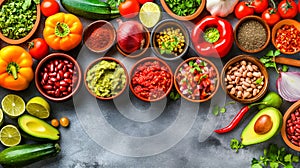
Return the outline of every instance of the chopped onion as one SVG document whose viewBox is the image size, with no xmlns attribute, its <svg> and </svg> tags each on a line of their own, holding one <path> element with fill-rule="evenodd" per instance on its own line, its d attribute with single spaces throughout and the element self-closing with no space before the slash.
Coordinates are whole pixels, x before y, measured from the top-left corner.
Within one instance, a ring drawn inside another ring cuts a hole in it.
<svg viewBox="0 0 300 168">
<path fill-rule="evenodd" d="M 298 86 L 300 83 L 300 72 L 280 72 L 280 75 L 276 82 L 277 87 L 279 95 L 285 100 L 290 102 L 294 102 L 300 100 L 300 87 Z"/>
</svg>

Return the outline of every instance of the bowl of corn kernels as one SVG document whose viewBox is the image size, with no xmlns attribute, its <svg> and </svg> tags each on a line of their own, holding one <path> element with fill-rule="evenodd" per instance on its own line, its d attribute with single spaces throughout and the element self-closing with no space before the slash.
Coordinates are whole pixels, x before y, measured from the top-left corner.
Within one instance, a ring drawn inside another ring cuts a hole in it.
<svg viewBox="0 0 300 168">
<path fill-rule="evenodd" d="M 187 29 L 183 24 L 176 20 L 172 19 L 167 19 L 158 23 L 153 29 L 151 33 L 150 42 L 151 48 L 155 55 L 160 58 L 164 60 L 169 61 L 176 60 L 182 57 L 188 52 L 189 44 L 189 34 Z"/>
</svg>

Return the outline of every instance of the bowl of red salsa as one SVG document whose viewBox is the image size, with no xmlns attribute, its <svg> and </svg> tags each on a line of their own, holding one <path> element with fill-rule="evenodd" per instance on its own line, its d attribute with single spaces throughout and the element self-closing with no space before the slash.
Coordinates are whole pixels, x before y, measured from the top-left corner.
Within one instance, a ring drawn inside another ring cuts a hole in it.
<svg viewBox="0 0 300 168">
<path fill-rule="evenodd" d="M 113 45 L 116 39 L 116 31 L 114 27 L 110 22 L 103 20 L 97 20 L 99 21 L 95 21 L 90 24 L 85 28 L 83 38 L 85 46 L 90 50 L 97 53 L 101 53 L 105 52 L 110 49 Z"/>
<path fill-rule="evenodd" d="M 136 62 L 131 70 L 130 75 L 130 89 L 135 96 L 142 100 L 147 102 L 151 102 L 158 101 L 166 97 L 170 92 L 172 88 L 173 82 L 173 74 L 171 69 L 167 63 L 160 59 L 155 57 L 146 57 Z"/>
<path fill-rule="evenodd" d="M 180 64 L 177 68 L 175 72 L 174 79 L 174 84 L 177 91 L 182 97 L 192 102 L 204 102 L 211 99 L 217 91 L 219 86 L 219 73 L 215 65 L 210 61 L 204 58 L 198 57 L 191 57 Z"/>
</svg>

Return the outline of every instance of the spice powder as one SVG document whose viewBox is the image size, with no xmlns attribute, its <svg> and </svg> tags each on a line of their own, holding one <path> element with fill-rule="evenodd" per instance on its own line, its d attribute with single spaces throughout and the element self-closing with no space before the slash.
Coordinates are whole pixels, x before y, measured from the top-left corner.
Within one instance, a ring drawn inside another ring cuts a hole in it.
<svg viewBox="0 0 300 168">
<path fill-rule="evenodd" d="M 242 48 L 246 49 L 247 50 L 256 50 L 260 48 L 266 43 L 267 37 L 267 32 L 263 25 L 259 22 L 254 20 L 250 20 L 241 24 L 241 25 L 238 29 L 237 36 L 238 42 Z"/>
<path fill-rule="evenodd" d="M 99 27 L 93 30 L 86 40 L 85 42 L 87 46 L 88 46 L 92 49 L 97 51 L 102 50 L 103 50 L 108 47 L 112 40 L 113 36 L 109 27 L 104 25 L 104 26 Z"/>
</svg>

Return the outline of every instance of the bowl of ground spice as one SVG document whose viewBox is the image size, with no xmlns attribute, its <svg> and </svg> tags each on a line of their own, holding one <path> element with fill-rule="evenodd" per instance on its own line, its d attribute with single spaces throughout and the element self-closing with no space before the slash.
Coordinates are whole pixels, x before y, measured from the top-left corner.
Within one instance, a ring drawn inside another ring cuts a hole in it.
<svg viewBox="0 0 300 168">
<path fill-rule="evenodd" d="M 266 22 L 261 19 L 261 17 L 251 15 L 243 18 L 238 22 L 235 28 L 234 33 L 235 42 L 239 49 L 245 52 L 250 53 L 256 53 L 261 51 L 266 48 L 270 40 L 270 29 Z"/>
<path fill-rule="evenodd" d="M 101 53 L 105 52 L 110 49 L 113 45 L 115 41 L 116 37 L 116 31 L 114 27 L 110 22 L 103 20 L 99 20 L 94 22 L 93 22 L 87 26 L 84 32 L 83 38 L 85 46 L 91 50 L 92 51 L 97 53 Z"/>
<path fill-rule="evenodd" d="M 298 21 L 291 19 L 284 19 L 277 23 L 272 29 L 272 42 L 273 44 L 281 53 L 286 54 L 295 54 L 299 52 L 300 50 L 300 24 Z"/>
</svg>

